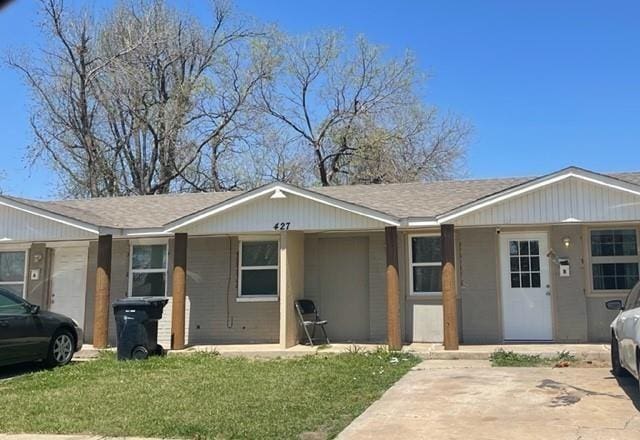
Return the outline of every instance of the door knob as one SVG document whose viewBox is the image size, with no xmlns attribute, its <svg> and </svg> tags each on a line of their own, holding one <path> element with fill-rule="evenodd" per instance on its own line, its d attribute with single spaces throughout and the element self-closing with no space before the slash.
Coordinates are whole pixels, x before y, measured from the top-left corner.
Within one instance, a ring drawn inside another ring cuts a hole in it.
<svg viewBox="0 0 640 440">
<path fill-rule="evenodd" d="M 547 291 L 546 294 L 546 296 L 551 296 L 551 292 L 549 291 Z"/>
</svg>

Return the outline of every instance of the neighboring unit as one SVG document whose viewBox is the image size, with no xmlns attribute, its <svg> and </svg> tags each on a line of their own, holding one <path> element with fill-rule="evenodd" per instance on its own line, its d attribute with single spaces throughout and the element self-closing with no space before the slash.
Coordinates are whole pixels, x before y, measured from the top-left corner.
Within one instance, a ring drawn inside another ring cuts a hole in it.
<svg viewBox="0 0 640 440">
<path fill-rule="evenodd" d="M 114 342 L 115 330 L 109 304 L 125 296 L 167 296 L 170 300 L 160 324 L 159 343 L 179 349 L 186 344 L 277 343 L 288 348 L 301 338 L 294 305 L 296 299 L 312 299 L 326 320 L 330 341 L 377 342 L 445 342 L 446 348 L 456 348 L 458 343 L 473 344 L 527 341 L 582 342 L 608 341 L 614 312 L 603 307 L 607 300 L 623 299 L 639 278 L 640 173 L 600 174 L 572 167 L 542 177 L 338 187 L 304 189 L 277 182 L 246 192 L 179 194 L 45 202 L 0 196 L 0 286 L 42 307 L 71 316 L 84 327 L 87 341 L 99 346 Z"/>
</svg>

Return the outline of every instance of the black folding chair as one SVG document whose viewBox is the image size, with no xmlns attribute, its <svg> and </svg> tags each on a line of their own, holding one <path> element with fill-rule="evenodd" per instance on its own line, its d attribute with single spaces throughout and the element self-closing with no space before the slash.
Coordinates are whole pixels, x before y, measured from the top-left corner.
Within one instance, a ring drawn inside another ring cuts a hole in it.
<svg viewBox="0 0 640 440">
<path fill-rule="evenodd" d="M 295 306 L 300 323 L 304 330 L 310 346 L 314 346 L 316 327 L 320 327 L 324 337 L 325 344 L 330 344 L 330 342 L 325 329 L 327 322 L 326 320 L 321 320 L 317 309 L 313 301 L 307 299 L 295 300 Z M 309 327 L 313 327 L 310 334 Z"/>
</svg>

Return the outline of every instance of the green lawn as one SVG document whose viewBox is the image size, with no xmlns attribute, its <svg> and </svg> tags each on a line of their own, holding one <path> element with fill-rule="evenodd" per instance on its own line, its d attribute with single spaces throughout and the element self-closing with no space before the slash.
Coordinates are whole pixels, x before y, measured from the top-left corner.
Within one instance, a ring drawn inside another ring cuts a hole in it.
<svg viewBox="0 0 640 440">
<path fill-rule="evenodd" d="M 419 361 L 411 355 L 389 353 L 381 350 L 375 353 L 349 353 L 338 355 L 318 355 L 295 359 L 253 360 L 202 354 L 151 359 L 143 362 L 118 362 L 112 356 L 49 371 L 42 371 L 0 382 L 0 433 L 86 433 L 119 436 L 129 435 L 158 437 L 201 438 L 297 438 L 302 432 L 316 432 L 313 438 L 333 437 Z"/>
<path fill-rule="evenodd" d="M 559 352 L 555 355 L 550 357 L 545 357 L 535 354 L 526 354 L 516 353 L 512 351 L 506 351 L 502 349 L 497 349 L 490 358 L 493 367 L 531 367 L 554 366 L 561 364 L 564 366 L 568 366 L 576 362 L 576 357 L 570 353 L 565 351 Z"/>
</svg>

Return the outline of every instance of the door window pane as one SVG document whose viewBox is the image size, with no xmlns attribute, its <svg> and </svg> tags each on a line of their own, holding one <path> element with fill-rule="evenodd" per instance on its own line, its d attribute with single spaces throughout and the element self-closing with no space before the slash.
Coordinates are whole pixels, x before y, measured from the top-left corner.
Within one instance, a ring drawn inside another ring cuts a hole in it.
<svg viewBox="0 0 640 440">
<path fill-rule="evenodd" d="M 539 288 L 541 283 L 540 267 L 539 246 L 538 240 L 513 240 L 509 242 L 510 264 L 510 283 L 512 288 Z"/>
<path fill-rule="evenodd" d="M 532 273 L 531 274 L 531 287 L 533 288 L 537 288 L 541 287 L 541 282 L 540 273 L 534 273 L 536 272 Z"/>
<path fill-rule="evenodd" d="M 531 271 L 537 272 L 540 271 L 540 261 L 539 257 L 531 257 L 530 261 L 531 263 L 530 265 Z"/>
<path fill-rule="evenodd" d="M 441 292 L 441 266 L 413 266 L 413 289 L 415 293 L 424 293 Z"/>
</svg>

